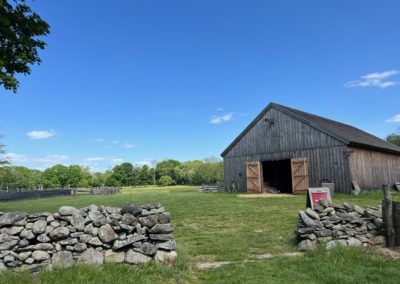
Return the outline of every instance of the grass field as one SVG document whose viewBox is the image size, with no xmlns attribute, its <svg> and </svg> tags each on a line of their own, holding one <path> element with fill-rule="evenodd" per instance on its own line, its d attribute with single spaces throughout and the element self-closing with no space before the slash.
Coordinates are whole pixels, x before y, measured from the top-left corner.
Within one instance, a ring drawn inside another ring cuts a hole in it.
<svg viewBox="0 0 400 284">
<path fill-rule="evenodd" d="M 6 273 L 0 276 L 0 283 L 110 283 L 114 282 L 135 283 L 304 283 L 398 283 L 400 278 L 400 263 L 378 253 L 372 249 L 336 249 L 329 252 L 319 249 L 303 256 L 287 257 L 282 254 L 296 251 L 293 232 L 297 222 L 297 212 L 305 207 L 305 196 L 254 199 L 238 198 L 235 194 L 221 193 L 212 194 L 198 193 L 194 187 L 169 187 L 163 188 L 124 189 L 122 194 L 116 195 L 63 197 L 0 203 L 0 211 L 24 210 L 29 212 L 46 211 L 56 211 L 61 205 L 70 205 L 78 208 L 93 204 L 119 207 L 127 203 L 141 204 L 159 202 L 172 214 L 172 221 L 177 229 L 175 233 L 178 249 L 178 263 L 171 269 L 154 264 L 137 268 L 128 266 L 107 264 L 100 268 L 86 267 L 77 267 L 62 271 L 44 272 L 33 276 L 27 273 Z M 333 199 L 337 203 L 346 201 L 361 205 L 379 206 L 382 196 L 381 192 L 359 196 L 338 195 Z M 199 263 L 220 261 L 230 263 L 215 269 L 200 270 L 195 267 Z M 271 253 L 272 259 L 258 260 L 257 256 Z"/>
</svg>

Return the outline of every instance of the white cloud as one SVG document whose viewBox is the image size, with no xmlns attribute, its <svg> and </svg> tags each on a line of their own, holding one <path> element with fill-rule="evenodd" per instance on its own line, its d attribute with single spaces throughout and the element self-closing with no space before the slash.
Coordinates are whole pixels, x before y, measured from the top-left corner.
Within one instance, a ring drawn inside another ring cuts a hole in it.
<svg viewBox="0 0 400 284">
<path fill-rule="evenodd" d="M 120 158 L 113 158 L 112 160 L 111 158 L 111 163 L 114 165 L 120 164 L 124 162 L 124 159 Z"/>
<path fill-rule="evenodd" d="M 126 143 L 122 146 L 127 149 L 131 149 L 135 147 L 136 147 L 136 145 L 128 143 Z"/>
<path fill-rule="evenodd" d="M 102 161 L 107 160 L 105 159 L 107 158 L 98 156 L 96 157 L 89 157 L 84 159 L 84 162 L 93 162 Z"/>
<path fill-rule="evenodd" d="M 119 144 L 119 140 L 114 140 L 113 139 L 112 144 Z"/>
<path fill-rule="evenodd" d="M 386 81 L 384 80 L 388 78 L 396 75 L 400 73 L 400 71 L 396 70 L 388 70 L 390 71 L 386 71 L 379 73 L 372 73 L 361 76 L 361 80 L 350 81 L 345 84 L 344 86 L 348 88 L 357 87 L 379 87 L 383 89 L 399 84 L 399 81 Z"/>
<path fill-rule="evenodd" d="M 33 130 L 35 131 L 31 131 L 26 134 L 30 139 L 35 140 L 41 140 L 49 138 L 55 135 L 55 134 L 54 130 L 47 131 L 41 130 Z"/>
<path fill-rule="evenodd" d="M 232 112 L 227 114 L 221 115 L 214 115 L 211 120 L 210 123 L 214 124 L 218 124 L 232 120 L 233 116 Z"/>
<path fill-rule="evenodd" d="M 27 155 L 21 154 L 11 153 L 7 153 L 3 155 L 3 158 L 11 162 L 11 165 L 17 165 L 35 168 L 40 169 L 49 167 L 55 165 L 55 164 L 64 163 L 69 160 L 69 157 L 65 155 L 56 154 L 44 156 L 42 157 L 31 157 Z"/>
<path fill-rule="evenodd" d="M 400 114 L 396 114 L 398 115 L 395 115 L 392 117 L 384 121 L 387 123 L 400 122 Z"/>
<path fill-rule="evenodd" d="M 221 108 L 217 108 L 216 111 L 223 111 L 225 109 Z"/>
</svg>

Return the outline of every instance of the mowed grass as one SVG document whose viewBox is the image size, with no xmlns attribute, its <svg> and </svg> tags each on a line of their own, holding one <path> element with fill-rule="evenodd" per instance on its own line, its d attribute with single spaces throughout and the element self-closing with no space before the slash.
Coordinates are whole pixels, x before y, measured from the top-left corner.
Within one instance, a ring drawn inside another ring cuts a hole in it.
<svg viewBox="0 0 400 284">
<path fill-rule="evenodd" d="M 93 204 L 119 207 L 128 203 L 142 204 L 159 202 L 171 213 L 178 247 L 178 263 L 171 269 L 155 264 L 139 267 L 107 264 L 100 268 L 86 267 L 76 267 L 63 271 L 43 272 L 34 276 L 27 273 L 6 273 L 0 276 L 0 283 L 109 283 L 117 281 L 129 283 L 285 283 L 289 281 L 297 283 L 398 283 L 400 276 L 400 263 L 379 254 L 375 250 L 339 249 L 329 252 L 321 250 L 297 257 L 282 257 L 283 253 L 296 251 L 295 241 L 293 232 L 298 220 L 297 212 L 305 208 L 306 196 L 302 195 L 290 197 L 249 199 L 239 198 L 235 194 L 223 193 L 198 193 L 195 187 L 168 187 L 164 188 L 125 188 L 122 194 L 95 196 L 87 195 L 7 202 L 0 203 L 0 211 L 10 211 L 23 210 L 29 212 L 46 211 L 55 212 L 61 205 L 69 205 L 79 208 Z M 378 206 L 382 198 L 382 192 L 359 196 L 335 195 L 334 202 L 339 203 L 345 201 L 367 206 Z M 199 270 L 195 267 L 197 262 L 227 261 L 232 263 L 215 269 Z M 255 256 L 268 253 L 274 255 L 272 259 L 260 261 Z"/>
</svg>

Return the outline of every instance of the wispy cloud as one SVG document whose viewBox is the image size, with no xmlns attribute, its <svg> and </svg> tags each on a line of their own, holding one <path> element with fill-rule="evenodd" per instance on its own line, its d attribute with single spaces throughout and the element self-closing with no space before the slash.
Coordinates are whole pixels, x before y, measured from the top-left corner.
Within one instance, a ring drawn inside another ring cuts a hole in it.
<svg viewBox="0 0 400 284">
<path fill-rule="evenodd" d="M 233 114 L 231 113 L 226 113 L 228 114 L 220 115 L 215 115 L 211 117 L 210 123 L 215 124 L 219 124 L 225 122 L 227 122 L 233 119 Z"/>
<path fill-rule="evenodd" d="M 217 108 L 216 111 L 223 111 L 225 109 L 221 108 Z"/>
<path fill-rule="evenodd" d="M 84 159 L 84 162 L 93 162 L 102 161 L 107 160 L 105 159 L 107 158 L 98 156 L 96 157 L 89 157 Z"/>
<path fill-rule="evenodd" d="M 2 156 L 7 160 L 10 161 L 12 165 L 20 165 L 30 167 L 38 168 L 49 167 L 56 164 L 63 163 L 69 160 L 69 157 L 65 155 L 57 154 L 48 155 L 41 157 L 32 157 L 27 155 L 14 153 L 7 153 Z"/>
<path fill-rule="evenodd" d="M 48 131 L 42 130 L 33 130 L 35 131 L 31 131 L 26 134 L 31 140 L 40 140 L 47 139 L 55 135 L 55 131 L 53 130 Z"/>
<path fill-rule="evenodd" d="M 113 139 L 112 144 L 119 144 L 119 140 L 114 140 Z"/>
<path fill-rule="evenodd" d="M 361 79 L 347 82 L 344 86 L 348 88 L 357 87 L 379 87 L 383 89 L 399 84 L 399 81 L 395 81 L 393 80 L 389 81 L 385 80 L 400 73 L 400 71 L 396 70 L 388 70 L 390 71 L 385 71 L 380 73 L 376 72 L 377 73 L 372 73 L 361 76 Z"/>
<path fill-rule="evenodd" d="M 385 120 L 386 123 L 393 123 L 400 122 L 400 114 L 397 114 L 390 118 Z"/>
<path fill-rule="evenodd" d="M 131 144 L 126 142 L 127 143 L 124 143 L 123 147 L 127 149 L 131 149 L 136 147 L 136 145 L 135 144 Z"/>
<path fill-rule="evenodd" d="M 112 160 L 111 158 L 111 163 L 114 165 L 120 164 L 124 162 L 124 159 L 120 158 L 113 158 Z"/>
</svg>

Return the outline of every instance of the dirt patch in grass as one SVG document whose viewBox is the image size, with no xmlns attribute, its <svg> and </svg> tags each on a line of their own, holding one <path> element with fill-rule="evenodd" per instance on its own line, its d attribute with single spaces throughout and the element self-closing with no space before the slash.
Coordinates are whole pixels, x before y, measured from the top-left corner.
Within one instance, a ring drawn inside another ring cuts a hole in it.
<svg viewBox="0 0 400 284">
<path fill-rule="evenodd" d="M 241 194 L 237 195 L 237 197 L 244 198 L 271 198 L 288 197 L 293 197 L 296 195 L 290 194 L 278 194 L 266 193 L 263 193 L 259 194 Z"/>
<path fill-rule="evenodd" d="M 400 259 L 400 250 L 398 249 L 392 250 L 394 249 L 384 248 L 377 248 L 379 252 L 392 258 L 398 260 Z"/>
</svg>

